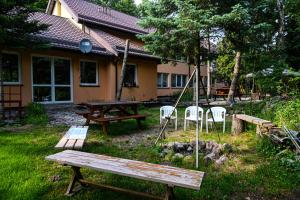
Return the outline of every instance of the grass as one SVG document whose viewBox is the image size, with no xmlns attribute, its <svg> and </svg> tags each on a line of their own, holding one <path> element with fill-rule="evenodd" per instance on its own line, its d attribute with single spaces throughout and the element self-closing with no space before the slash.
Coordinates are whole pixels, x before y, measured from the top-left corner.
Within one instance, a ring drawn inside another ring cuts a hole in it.
<svg viewBox="0 0 300 200">
<path fill-rule="evenodd" d="M 199 170 L 207 172 L 200 191 L 176 188 L 175 193 L 177 199 L 244 199 L 248 196 L 252 199 L 297 199 L 299 194 L 300 176 L 299 172 L 293 171 L 281 165 L 279 161 L 259 152 L 258 148 L 261 139 L 257 137 L 253 131 L 249 131 L 239 136 L 228 135 L 229 127 L 228 123 L 226 134 L 220 133 L 221 143 L 228 143 L 234 146 L 234 151 L 225 165 L 218 167 L 212 164 L 205 166 L 201 158 Z M 0 128 L 0 199 L 70 199 L 64 195 L 71 175 L 70 169 L 45 160 L 45 156 L 58 152 L 53 147 L 69 127 L 62 126 L 49 126 L 27 125 Z M 99 126 L 95 125 L 90 127 L 87 143 L 83 151 L 155 163 L 161 163 L 165 162 L 159 155 L 159 148 L 148 144 L 153 142 L 151 139 L 135 146 L 130 146 L 125 142 L 116 142 L 115 138 L 129 134 L 137 131 L 135 121 L 120 122 L 110 126 L 110 137 L 104 137 Z M 144 192 L 148 192 L 158 195 L 163 195 L 165 189 L 163 185 L 105 173 L 98 173 L 94 171 L 83 169 L 83 176 L 96 182 L 103 183 Z M 113 192 L 96 189 L 84 189 L 71 199 L 119 199 L 124 200 L 135 199 L 133 197 Z M 169 132 L 166 142 L 175 141 L 189 141 L 194 139 L 194 131 Z M 145 130 L 157 125 L 159 120 L 158 108 L 148 109 L 144 108 L 142 112 L 151 114 L 144 125 Z M 200 139 L 219 141 L 215 131 L 210 134 L 201 134 Z M 171 164 L 185 168 L 194 169 L 194 163 L 175 162 Z M 183 109 L 179 109 L 179 115 L 183 117 Z"/>
</svg>

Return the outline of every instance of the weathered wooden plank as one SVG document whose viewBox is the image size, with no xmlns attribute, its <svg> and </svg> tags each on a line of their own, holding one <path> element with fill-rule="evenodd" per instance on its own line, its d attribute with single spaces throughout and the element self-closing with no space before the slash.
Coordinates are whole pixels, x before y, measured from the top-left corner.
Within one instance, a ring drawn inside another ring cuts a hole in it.
<svg viewBox="0 0 300 200">
<path fill-rule="evenodd" d="M 199 190 L 201 185 L 202 180 L 204 175 L 204 172 L 197 171 L 178 168 L 174 167 L 148 163 L 119 158 L 76 151 L 67 150 L 62 152 L 46 157 L 47 160 L 55 161 L 60 163 L 72 166 L 89 168 L 94 170 L 116 174 L 150 181 L 166 184 L 173 186 L 179 186 L 181 187 Z"/>
<path fill-rule="evenodd" d="M 68 140 L 65 136 L 57 143 L 58 144 L 54 147 L 56 148 L 63 149 L 65 146 Z"/>
<path fill-rule="evenodd" d="M 272 126 L 272 122 L 271 122 L 267 120 L 262 119 L 255 117 L 243 114 L 237 114 L 235 117 L 238 119 L 252 123 L 257 125 L 264 126 Z"/>
<path fill-rule="evenodd" d="M 79 139 L 77 140 L 76 141 L 76 142 L 74 146 L 74 149 L 82 149 L 82 148 L 84 144 L 84 140 Z"/>
<path fill-rule="evenodd" d="M 73 149 L 76 142 L 76 140 L 74 139 L 69 139 L 66 144 L 64 148 L 69 149 Z"/>
</svg>

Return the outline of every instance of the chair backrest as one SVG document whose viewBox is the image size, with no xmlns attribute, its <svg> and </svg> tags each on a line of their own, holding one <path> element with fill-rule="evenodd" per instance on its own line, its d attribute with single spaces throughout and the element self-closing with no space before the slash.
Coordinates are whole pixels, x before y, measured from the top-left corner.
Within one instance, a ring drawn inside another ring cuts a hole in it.
<svg viewBox="0 0 300 200">
<path fill-rule="evenodd" d="M 189 116 L 194 117 L 196 117 L 197 115 L 197 106 L 190 106 L 186 108 L 185 113 L 185 117 Z M 204 112 L 202 108 L 198 106 L 198 117 L 200 117 L 202 120 L 203 112 Z"/>
<path fill-rule="evenodd" d="M 171 106 L 162 106 L 160 109 L 160 116 L 162 117 L 166 117 L 170 116 L 174 109 L 175 109 L 174 114 L 173 112 L 173 116 L 177 114 L 177 109 L 175 107 Z"/>
<path fill-rule="evenodd" d="M 224 119 L 226 114 L 226 109 L 222 107 L 212 107 L 210 108 L 212 109 L 208 109 L 206 113 L 208 113 L 206 114 L 210 113 L 210 110 L 212 111 L 212 114 L 215 119 Z"/>
</svg>

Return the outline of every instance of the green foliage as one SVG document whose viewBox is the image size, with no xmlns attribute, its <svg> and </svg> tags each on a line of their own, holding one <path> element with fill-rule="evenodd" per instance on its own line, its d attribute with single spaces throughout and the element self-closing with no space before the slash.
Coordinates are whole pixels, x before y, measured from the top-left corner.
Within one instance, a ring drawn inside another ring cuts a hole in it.
<svg viewBox="0 0 300 200">
<path fill-rule="evenodd" d="M 300 99 L 294 99 L 296 100 L 291 100 L 286 102 L 282 102 L 282 103 L 278 105 L 275 114 L 275 121 L 279 126 L 283 126 L 284 125 L 291 129 L 300 129 Z"/>
<path fill-rule="evenodd" d="M 28 18 L 34 10 L 31 6 L 35 1 L 31 0 L 23 1 L 4 1 L 0 0 L 0 4 L 0 49 L 7 47 L 11 48 L 18 47 L 16 48 L 25 47 L 29 47 L 38 46 L 42 44 L 43 42 L 37 39 L 33 39 L 32 34 L 37 33 L 48 28 L 45 24 L 40 24 L 36 21 L 29 21 Z"/>
<path fill-rule="evenodd" d="M 292 151 L 287 149 L 284 149 L 279 146 L 275 145 L 271 142 L 269 138 L 262 138 L 258 143 L 257 148 L 258 152 L 268 157 L 273 160 L 277 161 L 281 165 L 288 168 L 288 169 L 296 171 L 300 171 L 300 160 L 297 160 L 297 156 L 296 156 L 295 152 Z"/>
<path fill-rule="evenodd" d="M 44 105 L 37 103 L 31 103 L 26 106 L 25 114 L 25 122 L 29 124 L 37 124 L 42 125 L 47 124 L 48 120 L 48 117 L 45 110 Z"/>
</svg>

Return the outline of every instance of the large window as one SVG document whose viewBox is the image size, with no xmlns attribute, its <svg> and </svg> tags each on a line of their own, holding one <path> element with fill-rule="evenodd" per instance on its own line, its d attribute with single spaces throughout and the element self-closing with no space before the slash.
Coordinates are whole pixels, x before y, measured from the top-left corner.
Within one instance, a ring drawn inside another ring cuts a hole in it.
<svg viewBox="0 0 300 200">
<path fill-rule="evenodd" d="M 158 73 L 157 76 L 157 87 L 160 88 L 167 88 L 168 86 L 168 74 L 166 73 Z"/>
<path fill-rule="evenodd" d="M 124 76 L 124 86 L 127 87 L 136 87 L 137 85 L 137 69 L 136 65 L 131 64 L 127 64 L 126 66 L 126 70 Z"/>
<path fill-rule="evenodd" d="M 2 61 L 3 67 L 2 65 L 3 80 L 5 84 L 19 84 L 20 82 L 20 61 L 19 56 L 18 54 L 8 53 L 4 53 L 2 54 L 3 56 Z"/>
<path fill-rule="evenodd" d="M 186 83 L 186 81 L 187 75 L 172 74 L 171 80 L 172 78 L 171 83 L 172 87 L 179 88 L 184 87 Z"/>
<path fill-rule="evenodd" d="M 98 84 L 98 71 L 97 62 L 91 61 L 80 61 L 80 84 L 82 85 L 93 86 L 97 86 Z"/>
<path fill-rule="evenodd" d="M 72 98 L 71 83 L 71 73 L 70 60 L 58 58 L 44 57 L 38 57 L 36 56 L 32 58 L 32 68 L 33 90 L 33 102 L 71 102 Z"/>
</svg>

